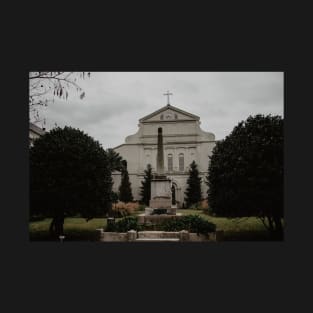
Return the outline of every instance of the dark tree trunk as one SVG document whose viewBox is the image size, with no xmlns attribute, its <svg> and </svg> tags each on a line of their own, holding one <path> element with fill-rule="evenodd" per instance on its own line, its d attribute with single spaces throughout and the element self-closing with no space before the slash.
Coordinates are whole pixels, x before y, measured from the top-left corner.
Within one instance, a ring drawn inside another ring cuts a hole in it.
<svg viewBox="0 0 313 313">
<path fill-rule="evenodd" d="M 271 234 L 274 230 L 274 227 L 272 217 L 271 216 L 267 216 L 269 226 L 269 230 Z"/>
<path fill-rule="evenodd" d="M 59 236 L 63 235 L 64 233 L 63 224 L 64 226 L 64 215 L 62 212 L 62 214 L 55 216 L 52 220 L 49 229 L 50 234 L 53 239 L 58 240 L 59 240 Z"/>
<path fill-rule="evenodd" d="M 108 207 L 108 212 L 107 210 L 108 214 L 108 217 L 114 217 L 114 214 L 113 205 L 111 202 Z M 114 207 L 115 209 L 115 205 L 114 203 Z"/>
<path fill-rule="evenodd" d="M 273 239 L 276 240 L 283 240 L 284 234 L 281 218 L 278 216 L 274 216 L 273 218 L 275 226 L 274 232 L 273 235 Z"/>
<path fill-rule="evenodd" d="M 52 238 L 55 238 L 56 231 L 55 227 L 56 223 L 55 218 L 53 218 L 50 224 L 49 231 Z"/>
</svg>

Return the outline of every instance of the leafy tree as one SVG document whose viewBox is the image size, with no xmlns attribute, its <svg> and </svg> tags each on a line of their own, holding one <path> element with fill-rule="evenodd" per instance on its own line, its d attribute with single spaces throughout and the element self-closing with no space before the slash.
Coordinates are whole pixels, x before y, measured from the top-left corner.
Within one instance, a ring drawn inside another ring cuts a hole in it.
<svg viewBox="0 0 313 313">
<path fill-rule="evenodd" d="M 141 202 L 147 205 L 148 206 L 150 201 L 151 195 L 151 188 L 152 172 L 152 168 L 150 164 L 149 165 L 148 163 L 147 168 L 144 172 L 144 180 L 141 182 L 142 186 L 140 187 L 141 191 L 140 192 L 141 198 Z"/>
<path fill-rule="evenodd" d="M 199 176 L 199 172 L 197 166 L 197 165 L 194 160 L 190 165 L 189 176 L 187 180 L 187 186 L 185 194 L 186 196 L 185 198 L 186 206 L 189 207 L 200 202 L 202 197 L 201 196 L 201 179 Z"/>
<path fill-rule="evenodd" d="M 283 233 L 282 219 L 283 217 L 283 121 L 280 116 L 262 115 L 257 115 L 253 117 L 251 116 L 245 121 L 240 122 L 226 138 L 218 142 L 214 148 L 210 161 L 207 183 L 209 187 L 208 194 L 208 199 L 211 210 L 219 216 L 234 217 L 255 216 L 261 219 L 265 227 L 269 230 L 271 235 L 276 238 L 282 239 Z"/>
<path fill-rule="evenodd" d="M 108 160 L 110 165 L 111 172 L 115 171 L 119 171 L 121 172 L 124 167 L 124 161 L 120 155 L 115 151 L 111 148 L 110 148 L 105 151 L 107 155 Z"/>
<path fill-rule="evenodd" d="M 90 77 L 90 72 L 29 72 L 29 107 L 30 119 L 33 123 L 37 123 L 46 120 L 42 119 L 39 113 L 39 108 L 48 106 L 48 103 L 53 102 L 55 97 L 67 100 L 69 94 L 69 90 L 74 88 L 78 92 L 80 93 L 80 99 L 82 99 L 86 96 L 82 89 L 77 83 L 77 79 L 83 79 L 86 77 Z"/>
<path fill-rule="evenodd" d="M 115 205 L 118 201 L 118 194 L 117 193 L 112 191 L 111 198 L 113 204 Z"/>
<path fill-rule="evenodd" d="M 121 184 L 119 188 L 119 200 L 126 203 L 126 202 L 130 202 L 133 201 L 133 197 L 131 188 L 131 184 L 129 180 L 129 177 L 128 172 L 126 167 L 124 168 L 123 169 L 121 175 Z"/>
<path fill-rule="evenodd" d="M 89 136 L 78 129 L 68 127 L 62 128 L 56 128 L 45 134 L 34 142 L 34 146 L 30 150 L 30 211 L 31 215 L 42 214 L 48 217 L 53 217 L 50 227 L 51 235 L 58 236 L 63 233 L 63 229 L 64 217 L 79 214 L 88 220 L 94 217 L 107 212 L 111 206 L 111 201 L 112 179 L 108 161 L 104 150 L 99 143 Z"/>
</svg>

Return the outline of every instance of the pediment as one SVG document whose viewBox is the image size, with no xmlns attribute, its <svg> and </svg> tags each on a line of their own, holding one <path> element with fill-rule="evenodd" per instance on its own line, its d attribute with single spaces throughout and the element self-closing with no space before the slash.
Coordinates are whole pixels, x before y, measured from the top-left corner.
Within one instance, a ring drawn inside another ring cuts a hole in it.
<svg viewBox="0 0 313 313">
<path fill-rule="evenodd" d="M 140 119 L 139 122 L 145 122 L 143 123 L 152 122 L 157 122 L 176 121 L 180 121 L 178 120 L 185 121 L 198 121 L 200 118 L 197 116 L 170 105 L 168 105 L 164 107 Z"/>
</svg>

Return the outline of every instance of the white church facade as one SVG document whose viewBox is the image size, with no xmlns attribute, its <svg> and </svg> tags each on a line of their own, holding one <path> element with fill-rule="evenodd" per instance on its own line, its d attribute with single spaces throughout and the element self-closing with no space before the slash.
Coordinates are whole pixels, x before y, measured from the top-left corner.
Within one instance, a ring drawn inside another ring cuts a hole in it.
<svg viewBox="0 0 313 313">
<path fill-rule="evenodd" d="M 200 117 L 168 104 L 160 109 L 144 117 L 139 120 L 139 128 L 136 134 L 126 137 L 125 143 L 114 148 L 115 151 L 120 154 L 123 159 L 127 161 L 127 168 L 131 184 L 134 200 L 140 200 L 140 193 L 141 181 L 143 181 L 144 171 L 149 163 L 152 167 L 152 171 L 156 172 L 158 127 L 161 127 L 163 132 L 164 156 L 164 163 L 165 175 L 171 179 L 171 183 L 175 190 L 175 195 L 177 206 L 182 207 L 184 200 L 188 177 L 189 166 L 194 160 L 198 166 L 199 174 L 202 179 L 201 185 L 203 198 L 206 198 L 207 186 L 204 182 L 208 172 L 209 157 L 215 144 L 215 137 L 213 133 L 203 131 L 200 127 Z M 114 184 L 112 189 L 117 193 L 121 180 L 121 176 L 119 172 L 114 172 L 113 177 Z"/>
</svg>

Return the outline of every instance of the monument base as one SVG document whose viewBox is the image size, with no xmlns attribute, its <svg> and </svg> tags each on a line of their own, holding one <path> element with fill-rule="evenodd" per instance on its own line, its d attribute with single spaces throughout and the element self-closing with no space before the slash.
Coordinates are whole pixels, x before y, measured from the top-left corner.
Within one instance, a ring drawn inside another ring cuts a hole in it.
<svg viewBox="0 0 313 313">
<path fill-rule="evenodd" d="M 149 203 L 149 207 L 155 209 L 171 209 L 172 202 L 171 195 L 171 183 L 169 179 L 167 177 L 163 176 L 157 176 L 152 179 L 151 184 L 151 199 Z"/>
<path fill-rule="evenodd" d="M 138 223 L 141 224 L 152 225 L 150 224 L 157 225 L 161 224 L 165 221 L 182 217 L 183 216 L 182 213 L 169 214 L 153 215 L 149 213 L 147 214 L 148 213 L 143 213 L 138 215 Z"/>
<path fill-rule="evenodd" d="M 171 205 L 170 207 L 164 208 L 166 211 L 166 213 L 162 214 L 161 215 L 165 215 L 164 214 L 169 215 L 174 215 L 178 214 L 177 211 L 177 206 L 175 205 Z M 156 214 L 154 210 L 163 209 L 162 207 L 156 208 L 151 207 L 151 204 L 150 207 L 147 207 L 146 206 L 144 215 L 148 216 L 149 215 L 159 215 L 161 214 Z"/>
<path fill-rule="evenodd" d="M 170 198 L 160 197 L 155 197 L 155 198 L 150 200 L 149 205 L 150 208 L 157 209 L 171 209 L 171 200 Z"/>
</svg>

